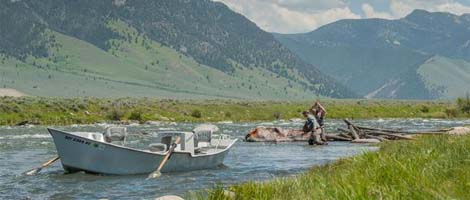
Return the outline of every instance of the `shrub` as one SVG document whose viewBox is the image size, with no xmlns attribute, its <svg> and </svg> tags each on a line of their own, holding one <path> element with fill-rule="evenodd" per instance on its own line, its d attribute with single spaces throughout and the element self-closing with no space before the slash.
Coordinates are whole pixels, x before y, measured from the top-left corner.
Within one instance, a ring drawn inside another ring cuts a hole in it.
<svg viewBox="0 0 470 200">
<path fill-rule="evenodd" d="M 458 98 L 457 101 L 457 105 L 459 110 L 463 113 L 470 114 L 470 97 L 468 93 L 466 97 L 467 98 Z"/>
<path fill-rule="evenodd" d="M 431 110 L 430 109 L 428 106 L 424 105 L 423 105 L 420 110 L 422 113 L 427 113 Z"/>
<path fill-rule="evenodd" d="M 114 110 L 113 108 L 109 114 L 108 113 L 108 118 L 112 120 L 119 121 L 117 120 L 121 120 L 121 118 L 122 118 L 124 114 L 123 113 L 120 109 L 116 108 L 114 108 Z"/>
<path fill-rule="evenodd" d="M 80 111 L 80 109 L 78 105 L 77 104 L 73 104 L 71 108 L 74 112 L 76 112 Z"/>
<path fill-rule="evenodd" d="M 87 108 L 87 104 L 86 104 L 82 102 L 83 103 L 80 103 L 76 104 L 78 108 L 82 110 L 86 110 Z"/>
<path fill-rule="evenodd" d="M 141 122 L 142 120 L 142 111 L 138 110 L 133 110 L 135 111 L 132 111 L 129 117 L 130 120 L 135 120 Z"/>
<path fill-rule="evenodd" d="M 197 118 L 201 118 L 202 116 L 202 115 L 201 111 L 200 111 L 196 109 L 197 110 L 193 110 L 191 114 L 192 117 Z"/>
<path fill-rule="evenodd" d="M 227 118 L 231 118 L 232 116 L 232 114 L 231 113 L 227 111 L 225 114 L 226 119 Z"/>
<path fill-rule="evenodd" d="M 278 120 L 281 118 L 281 113 L 279 112 L 274 112 L 273 115 L 274 118 Z"/>
<path fill-rule="evenodd" d="M 457 117 L 459 113 L 459 110 L 455 108 L 446 108 L 445 111 L 447 117 L 450 118 Z"/>
</svg>

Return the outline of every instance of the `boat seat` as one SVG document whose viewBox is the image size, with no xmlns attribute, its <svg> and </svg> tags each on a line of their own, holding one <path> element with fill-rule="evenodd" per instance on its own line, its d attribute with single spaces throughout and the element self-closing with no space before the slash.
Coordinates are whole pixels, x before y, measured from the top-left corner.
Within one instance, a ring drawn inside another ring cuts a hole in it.
<svg viewBox="0 0 470 200">
<path fill-rule="evenodd" d="M 105 132 L 104 135 L 104 140 L 109 143 L 117 142 L 121 142 L 124 145 L 126 141 L 127 135 L 127 128 L 125 127 L 108 127 Z"/>
<path fill-rule="evenodd" d="M 212 137 L 212 130 L 199 130 L 198 132 L 194 132 L 195 137 L 194 141 L 195 147 L 206 147 L 210 146 Z"/>
<path fill-rule="evenodd" d="M 150 143 L 148 147 L 151 152 L 163 152 L 167 151 L 167 145 L 162 143 L 152 143 L 151 145 Z"/>
</svg>

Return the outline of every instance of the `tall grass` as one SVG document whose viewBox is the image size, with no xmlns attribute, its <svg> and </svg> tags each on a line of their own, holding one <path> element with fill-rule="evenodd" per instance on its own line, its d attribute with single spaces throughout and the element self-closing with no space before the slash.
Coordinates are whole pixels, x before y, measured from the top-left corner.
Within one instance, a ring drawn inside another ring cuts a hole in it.
<svg viewBox="0 0 470 200">
<path fill-rule="evenodd" d="M 214 121 L 265 121 L 296 118 L 301 118 L 301 112 L 311 106 L 312 102 L 272 101 L 240 101 L 218 100 L 164 100 L 152 98 L 120 98 L 116 99 L 102 98 L 74 98 L 68 99 L 60 98 L 25 97 L 21 98 L 0 97 L 0 125 L 13 124 L 26 120 L 46 124 L 92 123 L 105 121 L 126 120 L 134 120 L 142 122 L 149 120 L 163 120 L 201 122 Z M 322 100 L 328 111 L 327 118 L 410 118 L 436 118 L 459 117 L 465 114 L 454 109 L 456 103 L 432 101 L 403 101 L 361 100 Z"/>
<path fill-rule="evenodd" d="M 328 165 L 314 168 L 305 173 L 293 178 L 280 178 L 267 182 L 250 182 L 225 188 L 235 193 L 236 199 L 310 199 L 470 199 L 470 136 L 424 136 L 415 141 L 405 141 L 385 143 L 381 145 L 381 149 L 377 152 L 372 152 L 346 159 L 343 159 Z M 224 195 L 224 189 L 220 187 L 209 191 L 208 196 L 203 197 L 210 199 L 231 199 Z"/>
</svg>

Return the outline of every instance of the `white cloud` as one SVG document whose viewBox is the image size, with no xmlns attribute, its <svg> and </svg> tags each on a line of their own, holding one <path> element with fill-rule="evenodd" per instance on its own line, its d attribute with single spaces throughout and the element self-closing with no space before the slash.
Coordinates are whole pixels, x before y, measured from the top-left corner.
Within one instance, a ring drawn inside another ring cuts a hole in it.
<svg viewBox="0 0 470 200">
<path fill-rule="evenodd" d="M 113 2 L 113 6 L 114 5 L 119 7 L 120 6 L 122 6 L 126 4 L 126 0 L 114 0 Z"/>
<path fill-rule="evenodd" d="M 389 19 L 393 18 L 390 13 L 384 12 L 378 12 L 369 4 L 367 3 L 363 3 L 361 7 L 363 12 L 364 12 L 366 18 L 380 18 Z"/>
<path fill-rule="evenodd" d="M 302 11 L 309 12 L 326 10 L 328 9 L 341 7 L 345 7 L 346 5 L 343 1 L 339 0 L 267 0 L 267 2 L 271 2 L 283 7 L 287 8 L 291 10 Z"/>
<path fill-rule="evenodd" d="M 404 2 L 400 0 L 391 0 L 390 4 L 390 8 L 391 12 L 394 17 L 403 17 L 405 16 L 414 10 L 415 8 L 406 2 Z"/>
<path fill-rule="evenodd" d="M 326 24 L 342 19 L 349 18 L 360 18 L 360 16 L 353 13 L 347 6 L 335 7 L 344 4 L 340 1 L 330 0 L 317 1 L 303 0 L 260 0 L 256 1 L 250 0 L 216 0 L 221 1 L 237 12 L 241 13 L 254 22 L 263 29 L 271 32 L 290 33 L 307 32 Z M 317 5 L 322 5 L 319 7 L 314 7 Z"/>
<path fill-rule="evenodd" d="M 468 13 L 470 13 L 470 6 L 465 6 L 459 3 L 455 3 L 455 2 L 453 3 L 447 3 L 441 4 L 437 6 L 436 11 L 446 12 L 450 12 L 455 14 L 460 15 Z"/>
<path fill-rule="evenodd" d="M 448 12 L 453 13 L 459 15 L 466 13 L 470 13 L 470 6 L 467 6 L 454 0 L 390 0 L 390 8 L 391 12 L 396 18 L 403 17 L 410 13 L 415 9 L 422 9 L 427 10 L 433 12 Z"/>
<path fill-rule="evenodd" d="M 470 13 L 470 0 L 369 0 L 363 0 L 359 1 L 355 0 L 213 0 L 223 2 L 233 10 L 242 14 L 266 31 L 284 33 L 294 33 L 311 31 L 323 25 L 342 19 L 373 18 L 378 18 L 395 19 L 404 17 L 416 9 L 422 9 L 430 11 L 450 12 L 456 14 Z M 353 13 L 352 7 L 355 9 Z"/>
</svg>

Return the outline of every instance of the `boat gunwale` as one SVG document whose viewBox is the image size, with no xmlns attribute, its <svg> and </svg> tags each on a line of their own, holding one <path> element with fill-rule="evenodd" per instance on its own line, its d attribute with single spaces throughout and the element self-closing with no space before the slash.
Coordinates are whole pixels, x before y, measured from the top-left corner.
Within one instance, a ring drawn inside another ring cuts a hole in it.
<svg viewBox="0 0 470 200">
<path fill-rule="evenodd" d="M 48 132 L 52 135 L 51 130 L 54 131 L 67 135 L 78 137 L 81 139 L 89 140 L 100 144 L 107 145 L 132 151 L 154 155 L 164 156 L 168 154 L 168 150 L 164 153 L 152 152 L 140 149 L 123 146 L 99 141 L 73 134 L 74 133 L 59 130 L 51 128 L 47 128 Z M 192 155 L 190 152 L 176 151 L 172 152 L 175 154 L 189 154 L 191 158 L 192 157 L 199 157 L 210 156 L 219 154 L 224 153 L 224 152 L 229 150 L 235 143 L 238 139 L 233 139 L 230 145 L 226 146 L 223 150 L 216 152 L 201 154 L 196 154 Z M 180 133 L 178 132 L 174 131 L 176 132 L 174 133 Z M 167 132 L 162 132 L 165 133 L 169 133 Z M 54 141 L 54 136 L 53 139 Z"/>
</svg>

